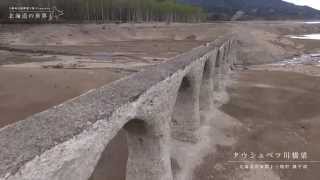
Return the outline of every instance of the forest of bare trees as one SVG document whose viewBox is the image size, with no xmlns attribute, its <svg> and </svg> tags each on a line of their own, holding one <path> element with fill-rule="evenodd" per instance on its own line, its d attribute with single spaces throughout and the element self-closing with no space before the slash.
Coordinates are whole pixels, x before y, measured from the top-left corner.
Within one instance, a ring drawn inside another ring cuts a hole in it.
<svg viewBox="0 0 320 180">
<path fill-rule="evenodd" d="M 51 7 L 55 6 L 64 11 L 63 19 L 71 21 L 86 21 L 109 22 L 152 22 L 156 21 L 175 22 L 195 22 L 200 21 L 205 18 L 205 15 L 201 8 L 189 5 L 179 3 L 175 0 L 0 0 L 0 19 L 4 19 L 7 18 L 8 6 L 20 6 Z"/>
</svg>

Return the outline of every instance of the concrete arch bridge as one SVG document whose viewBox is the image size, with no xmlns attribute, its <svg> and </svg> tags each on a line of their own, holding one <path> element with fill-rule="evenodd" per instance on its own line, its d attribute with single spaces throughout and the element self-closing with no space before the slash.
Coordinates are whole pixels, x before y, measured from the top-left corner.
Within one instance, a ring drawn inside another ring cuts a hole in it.
<svg viewBox="0 0 320 180">
<path fill-rule="evenodd" d="M 121 130 L 126 130 L 129 153 L 127 167 L 126 180 L 174 180 L 171 164 L 171 139 L 187 142 L 196 142 L 201 138 L 194 133 L 201 125 L 199 109 L 213 108 L 214 104 L 213 98 L 214 93 L 224 88 L 224 77 L 234 66 L 236 59 L 236 41 L 223 38 L 199 47 L 178 56 L 164 63 L 150 67 L 100 88 L 90 91 L 85 94 L 11 125 L 5 127 L 0 130 L 0 180 L 85 180 L 89 179 L 96 166 L 103 151 L 115 135 Z"/>
</svg>

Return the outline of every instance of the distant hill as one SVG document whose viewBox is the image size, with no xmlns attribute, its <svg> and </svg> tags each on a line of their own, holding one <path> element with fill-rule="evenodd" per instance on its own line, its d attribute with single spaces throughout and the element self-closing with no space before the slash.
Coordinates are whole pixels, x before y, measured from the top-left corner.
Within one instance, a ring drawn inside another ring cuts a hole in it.
<svg viewBox="0 0 320 180">
<path fill-rule="evenodd" d="M 208 16 L 209 20 L 232 20 L 230 19 L 239 20 L 248 20 L 252 19 L 271 20 L 301 19 L 320 19 L 320 11 L 307 6 L 299 6 L 280 0 L 178 0 L 179 2 L 200 6 L 208 12 Z"/>
</svg>

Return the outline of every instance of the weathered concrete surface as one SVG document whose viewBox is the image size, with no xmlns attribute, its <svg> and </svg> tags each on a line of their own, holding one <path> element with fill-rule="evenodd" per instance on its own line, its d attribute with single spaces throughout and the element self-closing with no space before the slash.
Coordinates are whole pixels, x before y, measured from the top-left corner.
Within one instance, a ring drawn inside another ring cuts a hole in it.
<svg viewBox="0 0 320 180">
<path fill-rule="evenodd" d="M 101 154 L 112 138 L 123 128 L 127 131 L 129 148 L 129 157 L 127 167 L 127 179 L 138 180 L 169 180 L 173 179 L 170 156 L 170 133 L 174 139 L 189 141 L 198 141 L 195 131 L 200 128 L 199 105 L 199 99 L 200 91 L 205 89 L 210 90 L 213 84 L 203 85 L 215 77 L 214 73 L 215 69 L 220 81 L 231 68 L 232 63 L 229 55 L 233 42 L 225 39 L 219 39 L 214 42 L 194 49 L 190 52 L 181 55 L 166 63 L 156 65 L 100 88 L 91 91 L 79 97 L 35 115 L 17 123 L 0 129 L 0 179 L 17 180 L 45 180 L 49 179 L 64 180 L 84 180 L 89 178 L 95 167 Z M 190 114 L 182 117 L 183 109 Z M 187 89 L 186 91 L 183 79 L 187 79 Z M 220 64 L 215 63 L 217 53 Z M 223 89 L 223 82 L 218 86 Z"/>
<path fill-rule="evenodd" d="M 207 110 L 211 108 L 209 107 L 213 107 L 214 102 L 213 101 L 213 93 L 211 92 L 214 92 L 214 79 L 215 73 L 214 75 L 215 68 L 215 64 L 217 60 L 218 51 L 219 52 L 217 48 L 216 50 L 212 51 L 210 55 L 209 56 L 210 60 L 205 63 L 204 65 L 202 77 L 202 82 L 200 92 L 200 110 Z"/>
</svg>

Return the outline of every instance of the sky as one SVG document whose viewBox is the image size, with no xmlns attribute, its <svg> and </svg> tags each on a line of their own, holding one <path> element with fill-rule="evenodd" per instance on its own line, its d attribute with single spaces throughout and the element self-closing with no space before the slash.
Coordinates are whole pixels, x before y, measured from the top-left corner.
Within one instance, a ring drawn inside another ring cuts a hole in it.
<svg viewBox="0 0 320 180">
<path fill-rule="evenodd" d="M 320 10 L 320 0 L 285 0 L 285 1 L 293 3 L 299 5 L 306 5 L 314 8 Z"/>
</svg>

